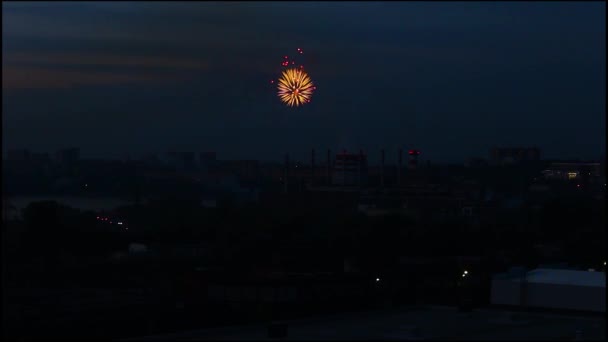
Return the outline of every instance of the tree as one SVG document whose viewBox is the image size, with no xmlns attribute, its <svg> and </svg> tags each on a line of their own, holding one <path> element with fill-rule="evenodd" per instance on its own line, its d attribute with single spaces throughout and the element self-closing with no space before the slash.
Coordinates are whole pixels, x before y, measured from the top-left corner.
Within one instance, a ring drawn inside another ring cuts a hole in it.
<svg viewBox="0 0 608 342">
<path fill-rule="evenodd" d="M 116 249 L 123 242 L 118 233 L 110 230 L 98 229 L 94 213 L 83 213 L 76 209 L 65 206 L 53 201 L 33 202 L 25 208 L 23 212 L 26 229 L 24 236 L 24 244 L 30 253 L 53 255 L 64 254 L 71 254 L 76 256 L 97 255 Z"/>
</svg>

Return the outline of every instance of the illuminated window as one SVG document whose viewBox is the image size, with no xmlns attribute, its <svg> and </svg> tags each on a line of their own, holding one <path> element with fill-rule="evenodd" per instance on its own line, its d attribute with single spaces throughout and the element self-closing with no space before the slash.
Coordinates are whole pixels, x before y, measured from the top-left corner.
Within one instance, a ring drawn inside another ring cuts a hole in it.
<svg viewBox="0 0 608 342">
<path fill-rule="evenodd" d="M 568 172 L 568 179 L 575 179 L 577 176 L 577 172 Z"/>
</svg>

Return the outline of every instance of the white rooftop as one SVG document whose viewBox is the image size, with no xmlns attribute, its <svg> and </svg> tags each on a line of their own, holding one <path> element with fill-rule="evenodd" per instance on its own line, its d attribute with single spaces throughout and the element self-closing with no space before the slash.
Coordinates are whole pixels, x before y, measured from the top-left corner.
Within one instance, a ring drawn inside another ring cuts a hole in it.
<svg viewBox="0 0 608 342">
<path fill-rule="evenodd" d="M 526 278 L 529 283 L 541 283 L 552 284 L 569 285 L 591 287 L 606 287 L 606 276 L 604 272 L 598 271 L 593 272 L 580 270 L 556 269 L 540 268 L 529 271 Z M 518 281 L 522 278 L 513 275 L 512 280 Z"/>
</svg>

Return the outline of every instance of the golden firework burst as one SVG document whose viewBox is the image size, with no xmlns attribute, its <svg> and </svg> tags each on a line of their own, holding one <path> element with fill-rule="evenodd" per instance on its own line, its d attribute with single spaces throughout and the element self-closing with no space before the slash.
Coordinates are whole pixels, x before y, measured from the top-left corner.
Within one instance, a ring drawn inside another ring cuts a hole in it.
<svg viewBox="0 0 608 342">
<path fill-rule="evenodd" d="M 278 95 L 282 102 L 283 102 L 289 106 L 299 106 L 309 102 L 315 88 L 311 79 L 302 69 L 292 69 L 284 70 L 278 81 Z"/>
</svg>

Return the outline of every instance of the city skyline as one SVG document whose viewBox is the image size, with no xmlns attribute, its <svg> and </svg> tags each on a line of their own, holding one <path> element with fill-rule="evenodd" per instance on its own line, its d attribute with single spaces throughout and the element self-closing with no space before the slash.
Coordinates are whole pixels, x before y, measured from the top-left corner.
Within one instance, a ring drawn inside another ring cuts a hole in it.
<svg viewBox="0 0 608 342">
<path fill-rule="evenodd" d="M 605 156 L 605 10 L 604 2 L 582 3 L 238 3 L 3 3 L 3 153 L 18 148 L 52 152 L 66 146 L 80 147 L 84 158 L 136 158 L 170 150 L 202 152 L 214 151 L 228 159 L 282 160 L 286 152 L 294 159 L 307 161 L 312 147 L 319 151 L 364 150 L 375 156 L 384 148 L 395 159 L 398 148 L 422 149 L 424 158 L 439 162 L 457 162 L 472 157 L 486 157 L 492 146 L 538 146 L 546 159 L 598 159 Z M 319 87 L 311 103 L 301 108 L 285 108 L 267 82 L 276 75 L 282 55 L 298 48 L 305 50 L 308 71 Z"/>
</svg>

